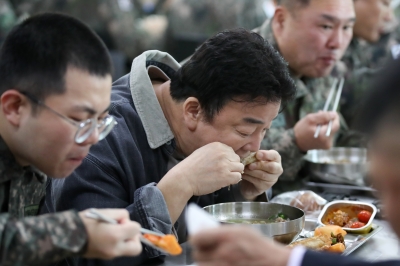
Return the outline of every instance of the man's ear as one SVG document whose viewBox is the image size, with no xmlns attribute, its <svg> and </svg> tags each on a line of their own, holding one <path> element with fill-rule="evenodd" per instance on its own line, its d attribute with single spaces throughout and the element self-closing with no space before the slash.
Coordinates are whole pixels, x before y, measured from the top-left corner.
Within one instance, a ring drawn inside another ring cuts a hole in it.
<svg viewBox="0 0 400 266">
<path fill-rule="evenodd" d="M 202 117 L 202 111 L 201 106 L 197 98 L 193 97 L 190 97 L 185 100 L 182 107 L 183 109 L 184 124 L 185 123 L 189 130 L 194 131 L 196 128 L 199 121 L 201 121 Z"/>
<path fill-rule="evenodd" d="M 284 25 L 288 15 L 289 15 L 289 12 L 286 7 L 279 5 L 276 8 L 273 19 L 273 21 L 272 21 L 274 29 L 278 31 L 282 31 L 284 27 Z"/>
<path fill-rule="evenodd" d="M 16 90 L 8 90 L 2 94 L 0 98 L 0 104 L 1 112 L 2 110 L 4 116 L 11 124 L 15 126 L 19 126 L 23 112 L 24 108 L 28 107 L 28 101 L 26 97 Z"/>
</svg>

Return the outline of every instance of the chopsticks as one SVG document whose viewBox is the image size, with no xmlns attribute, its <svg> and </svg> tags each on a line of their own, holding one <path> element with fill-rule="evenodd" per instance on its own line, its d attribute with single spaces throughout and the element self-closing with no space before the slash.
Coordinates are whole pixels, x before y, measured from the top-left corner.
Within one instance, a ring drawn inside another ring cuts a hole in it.
<svg viewBox="0 0 400 266">
<path fill-rule="evenodd" d="M 92 208 L 85 212 L 85 216 L 89 218 L 104 222 L 111 224 L 117 224 L 119 223 L 115 220 L 105 216 L 97 211 L 96 209 Z M 165 253 L 169 253 L 164 250 L 158 247 L 142 236 L 140 236 L 140 240 L 141 242 L 150 246 L 153 248 Z M 165 234 L 157 232 L 152 231 L 141 227 L 140 232 L 143 234 L 149 234 L 161 237 L 165 236 Z"/>
<path fill-rule="evenodd" d="M 337 86 L 338 80 L 336 78 L 331 88 L 323 109 L 324 112 L 328 111 L 329 106 L 332 99 Z M 332 111 L 336 111 L 337 110 L 341 95 L 343 86 L 344 84 L 344 78 L 341 78 L 340 81 L 336 94 L 335 101 L 333 105 Z M 326 132 L 326 136 L 328 137 L 330 136 L 333 122 L 333 120 L 329 120 L 328 128 Z M 318 138 L 321 127 L 320 123 L 317 127 L 316 132 L 315 130 L 314 138 Z"/>
<path fill-rule="evenodd" d="M 86 217 L 98 220 L 104 222 L 112 224 L 117 224 L 119 223 L 115 220 L 105 216 L 97 211 L 96 209 L 92 208 L 85 213 Z M 152 231 L 141 227 L 140 232 L 144 234 L 149 234 L 162 237 L 166 235 L 165 234 L 157 232 Z"/>
</svg>

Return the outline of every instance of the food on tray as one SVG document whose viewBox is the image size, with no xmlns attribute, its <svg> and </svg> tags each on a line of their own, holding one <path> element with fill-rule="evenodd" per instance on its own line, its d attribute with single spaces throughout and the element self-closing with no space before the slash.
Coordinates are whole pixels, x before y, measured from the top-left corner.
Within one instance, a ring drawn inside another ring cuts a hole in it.
<svg viewBox="0 0 400 266">
<path fill-rule="evenodd" d="M 285 215 L 281 213 L 278 214 L 270 217 L 271 218 L 265 219 L 230 219 L 224 220 L 224 222 L 229 223 L 233 223 L 252 224 L 269 224 L 271 223 L 286 222 L 291 220 Z"/>
<path fill-rule="evenodd" d="M 317 228 L 314 233 L 314 236 L 303 240 L 297 241 L 289 245 L 289 247 L 293 247 L 301 245 L 309 249 L 323 251 L 327 251 L 341 253 L 345 250 L 345 244 L 344 237 L 347 233 L 341 227 L 337 226 L 322 226 L 324 227 Z"/>
<path fill-rule="evenodd" d="M 360 212 L 359 212 L 357 216 L 357 217 L 359 221 L 364 223 L 368 223 L 371 217 L 372 213 L 368 211 L 364 210 Z"/>
<path fill-rule="evenodd" d="M 252 163 L 257 161 L 258 159 L 256 157 L 256 153 L 258 152 L 253 152 L 251 153 L 247 156 L 241 160 L 241 163 L 245 166 Z"/>
<path fill-rule="evenodd" d="M 164 250 L 170 254 L 173 255 L 178 255 L 182 253 L 182 249 L 178 242 L 177 241 L 174 235 L 168 234 L 164 236 L 157 236 L 149 234 L 145 234 L 142 236 L 158 247 Z"/>
<path fill-rule="evenodd" d="M 322 235 L 331 236 L 332 232 L 335 235 L 341 234 L 343 237 L 348 233 L 340 227 L 339 226 L 331 225 L 325 225 L 327 226 L 322 226 L 315 229 L 314 234 L 314 236 L 318 236 Z"/>
<path fill-rule="evenodd" d="M 342 206 L 344 207 L 334 209 L 325 215 L 322 223 L 329 225 L 337 225 L 346 228 L 360 228 L 366 225 L 369 221 L 371 217 L 372 213 L 358 206 Z"/>
</svg>

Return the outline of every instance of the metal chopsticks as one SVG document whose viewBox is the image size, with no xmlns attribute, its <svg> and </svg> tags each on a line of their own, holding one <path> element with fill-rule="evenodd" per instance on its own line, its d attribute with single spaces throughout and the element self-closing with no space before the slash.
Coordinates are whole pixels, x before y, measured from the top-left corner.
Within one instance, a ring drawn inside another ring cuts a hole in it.
<svg viewBox="0 0 400 266">
<path fill-rule="evenodd" d="M 332 111 L 336 111 L 337 110 L 341 95 L 344 82 L 344 78 L 341 78 L 340 81 L 336 94 L 335 101 L 333 105 Z M 326 112 L 328 109 L 334 93 L 336 89 L 338 81 L 336 78 L 331 88 L 327 99 L 325 103 L 323 111 Z M 330 119 L 328 126 L 328 128 L 326 132 L 326 136 L 329 137 L 331 133 L 331 130 L 333 121 L 331 120 Z M 321 127 L 321 125 L 318 125 L 314 135 L 314 138 L 318 138 Z"/>
<path fill-rule="evenodd" d="M 95 208 L 91 208 L 85 213 L 86 217 L 91 218 L 104 222 L 112 224 L 117 224 L 119 223 L 115 220 L 105 216 L 97 211 Z M 152 231 L 141 227 L 140 232 L 144 234 L 149 234 L 158 236 L 162 237 L 166 235 L 165 234 L 157 232 Z"/>
</svg>

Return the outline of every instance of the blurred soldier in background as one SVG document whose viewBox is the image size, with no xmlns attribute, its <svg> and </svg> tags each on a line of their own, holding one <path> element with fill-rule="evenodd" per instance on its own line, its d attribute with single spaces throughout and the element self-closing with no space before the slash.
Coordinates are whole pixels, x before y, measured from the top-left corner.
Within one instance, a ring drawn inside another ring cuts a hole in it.
<svg viewBox="0 0 400 266">
<path fill-rule="evenodd" d="M 43 12 L 61 12 L 75 17 L 86 23 L 90 27 L 102 38 L 110 51 L 113 60 L 114 68 L 114 79 L 119 77 L 126 73 L 127 70 L 125 66 L 126 62 L 130 63 L 132 59 L 146 50 L 153 49 L 164 50 L 165 44 L 165 32 L 168 24 L 165 15 L 154 15 L 155 11 L 165 13 L 163 9 L 168 7 L 169 0 L 135 0 L 92 0 L 10 0 L 18 17 L 26 17 Z"/>
<path fill-rule="evenodd" d="M 15 25 L 16 21 L 16 17 L 11 5 L 10 4 L 7 0 L 0 0 L 0 47 L 3 41 L 4 41 L 5 37 L 14 25 Z"/>
<path fill-rule="evenodd" d="M 168 34 L 171 38 L 168 40 L 167 49 L 178 61 L 183 59 L 193 53 L 194 49 L 209 37 L 221 30 L 242 27 L 248 29 L 252 29 L 262 24 L 267 19 L 267 15 L 271 16 L 273 13 L 273 5 L 271 0 L 225 0 L 221 1 L 209 0 L 175 0 L 167 14 L 169 23 Z"/>
<path fill-rule="evenodd" d="M 369 86 L 371 79 L 375 74 L 377 70 L 387 59 L 391 57 L 391 50 L 397 47 L 396 42 L 391 33 L 394 32 L 397 23 L 390 5 L 390 0 L 355 0 L 354 3 L 357 20 L 354 26 L 354 36 L 342 60 L 345 64 L 344 68 L 338 71 L 346 77 L 346 82 L 343 90 L 341 102 L 341 111 L 349 126 L 353 127 L 354 122 L 360 101 L 363 100 L 365 92 Z"/>
</svg>

